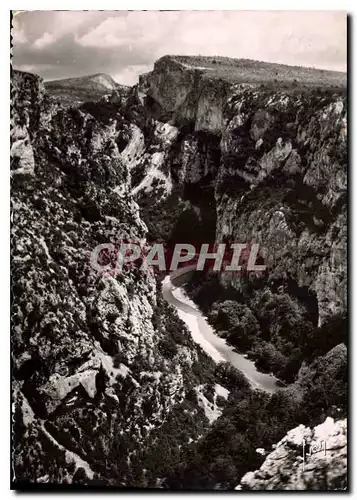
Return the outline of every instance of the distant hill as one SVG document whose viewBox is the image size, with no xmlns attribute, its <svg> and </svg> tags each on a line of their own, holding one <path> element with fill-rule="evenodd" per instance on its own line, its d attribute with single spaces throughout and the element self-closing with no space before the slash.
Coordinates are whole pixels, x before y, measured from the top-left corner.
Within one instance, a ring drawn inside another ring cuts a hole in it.
<svg viewBox="0 0 357 500">
<path fill-rule="evenodd" d="M 277 83 L 281 86 L 282 83 L 288 86 L 301 85 L 313 86 L 346 87 L 347 74 L 343 72 L 332 71 L 298 66 L 292 66 L 281 64 L 265 62 L 247 59 L 239 59 L 216 56 L 182 56 L 168 55 L 159 59 L 156 64 L 161 64 L 165 61 L 179 65 L 184 69 L 198 70 L 208 77 L 213 78 L 219 78 L 234 83 Z"/>
<path fill-rule="evenodd" d="M 58 100 L 65 105 L 79 105 L 85 102 L 98 100 L 106 94 L 110 93 L 116 90 L 126 89 L 127 87 L 120 85 L 109 75 L 102 73 L 97 73 L 97 74 L 71 78 L 56 80 L 45 82 L 45 87 L 49 95 L 54 99 Z"/>
</svg>

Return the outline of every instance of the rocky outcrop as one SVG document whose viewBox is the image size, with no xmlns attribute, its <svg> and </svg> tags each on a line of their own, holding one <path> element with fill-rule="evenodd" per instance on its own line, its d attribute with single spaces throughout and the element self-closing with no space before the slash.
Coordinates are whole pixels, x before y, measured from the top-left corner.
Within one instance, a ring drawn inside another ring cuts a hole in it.
<svg viewBox="0 0 357 500">
<path fill-rule="evenodd" d="M 182 63 L 175 58 L 167 56 L 160 59 L 155 63 L 153 72 L 143 75 L 139 81 L 139 89 L 145 92 L 148 98 L 153 101 L 152 108 L 157 117 L 182 125 L 193 122 L 195 131 L 203 131 L 215 133 L 220 133 L 224 124 L 223 110 L 230 87 L 228 82 L 216 80 L 212 82 L 199 67 L 191 67 Z"/>
<path fill-rule="evenodd" d="M 165 433 L 159 433 L 169 416 L 174 423 L 176 408 L 190 407 L 189 420 L 198 420 L 188 433 L 193 441 L 209 424 L 200 405 L 186 401 L 186 395 L 202 382 L 190 371 L 195 363 L 211 364 L 193 342 L 169 306 L 165 306 L 156 290 L 157 284 L 154 275 L 133 269 L 119 276 L 98 274 L 90 265 L 90 254 L 98 244 L 121 241 L 144 241 L 147 229 L 140 217 L 138 205 L 131 196 L 131 174 L 128 150 L 119 151 L 124 131 L 130 137 L 130 124 L 114 110 L 114 118 L 103 123 L 97 108 L 90 114 L 83 108 L 64 108 L 47 100 L 40 78 L 14 71 L 12 87 L 12 217 L 11 240 L 12 268 L 12 331 L 14 436 L 13 477 L 16 482 L 85 483 L 98 480 L 101 484 L 128 485 L 155 485 L 160 476 L 159 470 L 149 470 Z M 181 332 L 174 342 L 168 330 Z M 162 130 L 158 130 L 158 141 L 164 141 Z M 148 470 L 144 478 L 138 463 Z"/>
<path fill-rule="evenodd" d="M 247 473 L 242 479 L 236 490 L 294 490 L 316 490 L 320 491 L 335 490 L 347 490 L 347 420 L 334 420 L 328 416 L 325 422 L 311 429 L 302 425 L 288 432 L 286 436 L 277 444 L 275 448 L 266 458 L 259 470 Z"/>
<path fill-rule="evenodd" d="M 11 122 L 11 149 L 10 153 L 12 168 L 12 175 L 19 173 L 24 173 L 30 175 L 34 173 L 34 155 L 31 143 L 31 139 L 37 132 L 40 113 L 40 108 L 44 92 L 44 86 L 41 79 L 38 76 L 27 73 L 22 73 L 16 72 L 16 78 L 13 79 L 12 88 L 12 99 L 21 104 L 12 109 Z"/>
</svg>

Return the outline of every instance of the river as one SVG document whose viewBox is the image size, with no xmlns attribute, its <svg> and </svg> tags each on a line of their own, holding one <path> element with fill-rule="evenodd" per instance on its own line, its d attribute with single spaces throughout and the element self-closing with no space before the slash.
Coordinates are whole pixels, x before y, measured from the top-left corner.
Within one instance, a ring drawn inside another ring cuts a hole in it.
<svg viewBox="0 0 357 500">
<path fill-rule="evenodd" d="M 217 335 L 212 327 L 194 302 L 188 298 L 183 289 L 182 286 L 189 278 L 192 271 L 189 267 L 184 270 L 182 269 L 166 277 L 162 283 L 162 293 L 166 301 L 173 305 L 176 309 L 180 318 L 184 321 L 190 331 L 193 340 L 201 346 L 203 350 L 217 362 L 224 361 L 231 363 L 234 367 L 243 372 L 253 388 L 264 390 L 265 392 L 272 393 L 277 389 L 277 380 L 274 376 L 262 373 L 257 370 L 254 363 L 235 351 L 226 341 Z"/>
</svg>

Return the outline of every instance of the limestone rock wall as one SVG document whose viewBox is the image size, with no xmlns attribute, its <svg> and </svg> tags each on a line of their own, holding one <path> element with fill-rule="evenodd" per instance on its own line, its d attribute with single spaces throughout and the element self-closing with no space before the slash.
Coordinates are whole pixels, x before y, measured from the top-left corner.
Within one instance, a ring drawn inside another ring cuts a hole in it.
<svg viewBox="0 0 357 500">
<path fill-rule="evenodd" d="M 186 394 L 194 387 L 195 379 L 191 372 L 192 365 L 205 358 L 183 330 L 182 342 L 172 351 L 165 350 L 168 340 L 166 321 L 172 325 L 174 313 L 157 302 L 159 295 L 153 274 L 130 270 L 117 277 L 97 274 L 90 266 L 90 253 L 99 244 L 126 240 L 137 242 L 145 240 L 147 228 L 140 218 L 139 209 L 131 194 L 131 165 L 128 151 L 119 152 L 118 139 L 122 132 L 123 120 L 116 114 L 117 121 L 103 123 L 82 109 L 53 104 L 43 94 L 40 78 L 15 71 L 13 78 L 12 110 L 13 138 L 13 169 L 11 206 L 12 214 L 11 230 L 13 398 L 14 423 L 13 478 L 19 481 L 65 483 L 95 481 L 118 485 L 139 484 L 141 470 L 131 465 L 135 460 L 143 462 L 155 447 L 150 436 L 155 431 L 155 443 L 160 437 L 160 428 L 173 410 L 184 402 Z M 199 414 L 197 432 L 209 424 L 198 404 L 192 409 Z M 156 470 L 141 480 L 155 485 Z"/>
<path fill-rule="evenodd" d="M 216 241 L 259 242 L 268 267 L 269 281 L 293 279 L 299 287 L 307 287 L 316 295 L 319 311 L 318 323 L 322 325 L 329 316 L 343 313 L 346 309 L 347 214 L 347 133 L 346 94 L 342 89 L 305 87 L 296 84 L 286 88 L 260 84 L 231 83 L 217 78 L 210 78 L 209 72 L 183 64 L 174 58 L 163 57 L 155 65 L 154 70 L 143 77 L 141 88 L 159 105 L 161 114 L 179 129 L 178 143 L 171 158 L 171 166 L 181 186 L 196 186 L 194 203 L 200 204 L 200 190 L 209 185 L 214 189 L 217 218 Z M 239 288 L 240 282 L 233 276 L 230 281 Z"/>
</svg>

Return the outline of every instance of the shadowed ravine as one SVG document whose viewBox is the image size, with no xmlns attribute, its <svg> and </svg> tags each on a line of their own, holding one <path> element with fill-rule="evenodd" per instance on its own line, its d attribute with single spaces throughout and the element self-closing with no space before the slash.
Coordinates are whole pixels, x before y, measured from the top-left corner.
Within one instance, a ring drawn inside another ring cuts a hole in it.
<svg viewBox="0 0 357 500">
<path fill-rule="evenodd" d="M 242 355 L 234 351 L 233 347 L 226 343 L 226 341 L 217 335 L 200 310 L 196 307 L 192 301 L 183 295 L 182 285 L 187 282 L 195 266 L 190 266 L 178 270 L 166 277 L 162 284 L 162 291 L 164 299 L 175 307 L 180 317 L 186 324 L 189 329 L 194 340 L 216 361 L 225 361 L 231 363 L 234 367 L 243 372 L 253 387 L 272 393 L 277 389 L 277 379 L 270 375 L 258 372 L 253 362 L 247 359 Z"/>
</svg>

